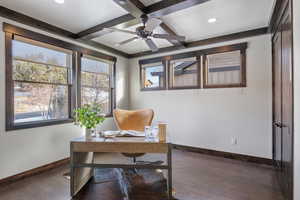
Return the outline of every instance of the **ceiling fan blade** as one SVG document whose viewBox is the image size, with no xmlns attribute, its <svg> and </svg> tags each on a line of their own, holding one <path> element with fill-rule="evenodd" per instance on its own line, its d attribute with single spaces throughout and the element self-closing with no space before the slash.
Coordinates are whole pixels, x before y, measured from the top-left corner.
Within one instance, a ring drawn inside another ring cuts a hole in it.
<svg viewBox="0 0 300 200">
<path fill-rule="evenodd" d="M 159 19 L 157 18 L 150 18 L 147 22 L 145 26 L 145 30 L 151 32 L 158 26 L 163 22 Z"/>
<path fill-rule="evenodd" d="M 153 52 L 158 51 L 158 47 L 156 45 L 153 41 L 154 40 L 149 39 L 145 39 L 145 41 L 148 46 Z"/>
<path fill-rule="evenodd" d="M 185 41 L 186 37 L 185 39 L 185 36 L 170 35 L 168 34 L 153 34 L 152 37 L 160 39 L 176 40 L 179 41 Z"/>
<path fill-rule="evenodd" d="M 137 35 L 136 32 L 132 31 L 125 30 L 114 28 L 106 28 L 103 30 L 109 30 L 117 32 L 121 32 L 130 34 Z"/>
<path fill-rule="evenodd" d="M 134 37 L 129 39 L 116 44 L 116 46 L 120 46 L 131 42 L 136 40 L 139 39 L 138 37 Z"/>
</svg>

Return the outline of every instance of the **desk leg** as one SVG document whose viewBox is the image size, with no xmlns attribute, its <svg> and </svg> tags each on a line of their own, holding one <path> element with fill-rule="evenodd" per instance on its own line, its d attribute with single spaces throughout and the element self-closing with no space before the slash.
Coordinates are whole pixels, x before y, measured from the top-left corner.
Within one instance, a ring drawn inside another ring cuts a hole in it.
<svg viewBox="0 0 300 200">
<path fill-rule="evenodd" d="M 72 198 L 74 195 L 74 157 L 73 146 L 71 142 L 70 145 L 70 194 Z"/>
<path fill-rule="evenodd" d="M 167 158 L 168 160 L 168 196 L 169 200 L 172 200 L 173 199 L 172 194 L 172 146 L 170 143 L 168 149 L 168 154 Z"/>
<path fill-rule="evenodd" d="M 72 149 L 72 145 L 71 143 L 70 156 L 71 161 L 70 172 L 70 187 L 71 185 L 70 192 L 72 197 L 74 197 L 81 189 L 90 179 L 93 175 L 93 169 L 95 168 L 89 167 L 76 168 L 75 169 L 74 164 L 79 163 L 93 164 L 93 153 L 91 152 L 74 152 Z"/>
</svg>

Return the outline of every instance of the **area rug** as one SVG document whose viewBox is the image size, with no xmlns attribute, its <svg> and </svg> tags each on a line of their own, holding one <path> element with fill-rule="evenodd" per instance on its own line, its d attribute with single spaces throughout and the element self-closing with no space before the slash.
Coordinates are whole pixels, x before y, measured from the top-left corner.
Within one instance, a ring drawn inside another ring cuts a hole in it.
<svg viewBox="0 0 300 200">
<path fill-rule="evenodd" d="M 95 168 L 94 171 L 94 175 L 93 182 L 97 184 L 102 183 L 116 181 L 116 177 L 115 176 L 112 168 Z M 63 177 L 68 180 L 70 180 L 70 172 L 67 172 L 63 174 Z"/>
</svg>

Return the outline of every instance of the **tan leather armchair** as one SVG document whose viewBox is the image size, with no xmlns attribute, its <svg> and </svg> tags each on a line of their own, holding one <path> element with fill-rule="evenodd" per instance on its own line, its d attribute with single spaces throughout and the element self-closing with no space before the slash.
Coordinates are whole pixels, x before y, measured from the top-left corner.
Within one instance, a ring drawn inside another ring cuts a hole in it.
<svg viewBox="0 0 300 200">
<path fill-rule="evenodd" d="M 154 115 L 154 111 L 151 109 L 131 110 L 133 111 L 127 110 L 116 109 L 113 113 L 116 124 L 119 130 L 129 130 L 144 131 L 144 127 L 146 126 L 150 126 L 152 122 Z M 128 157 L 133 157 L 133 162 L 136 162 L 136 157 L 144 155 L 143 153 L 138 154 L 134 154 L 124 153 L 122 154 Z"/>
<path fill-rule="evenodd" d="M 129 111 L 131 110 L 125 110 L 117 109 L 115 110 L 114 111 L 114 118 L 115 120 L 119 130 L 129 130 L 144 131 L 144 127 L 146 126 L 150 126 L 152 122 L 154 115 L 154 113 L 152 109 L 147 109 L 135 110 Z"/>
</svg>

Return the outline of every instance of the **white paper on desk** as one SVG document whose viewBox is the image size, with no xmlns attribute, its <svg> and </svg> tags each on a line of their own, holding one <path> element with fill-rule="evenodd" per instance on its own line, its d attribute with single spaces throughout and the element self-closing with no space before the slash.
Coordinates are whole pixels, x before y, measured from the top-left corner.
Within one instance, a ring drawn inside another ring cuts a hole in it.
<svg viewBox="0 0 300 200">
<path fill-rule="evenodd" d="M 121 131 L 104 131 L 103 133 L 105 137 L 123 137 L 121 136 L 126 137 L 145 137 L 145 133 L 141 131 L 129 130 L 123 130 Z"/>
<path fill-rule="evenodd" d="M 145 133 L 142 131 L 128 130 L 124 130 L 120 132 L 121 136 L 125 136 L 130 137 L 130 136 L 135 137 L 145 137 Z"/>
<path fill-rule="evenodd" d="M 103 131 L 103 135 L 106 137 L 115 137 L 120 135 L 120 131 Z"/>
</svg>

